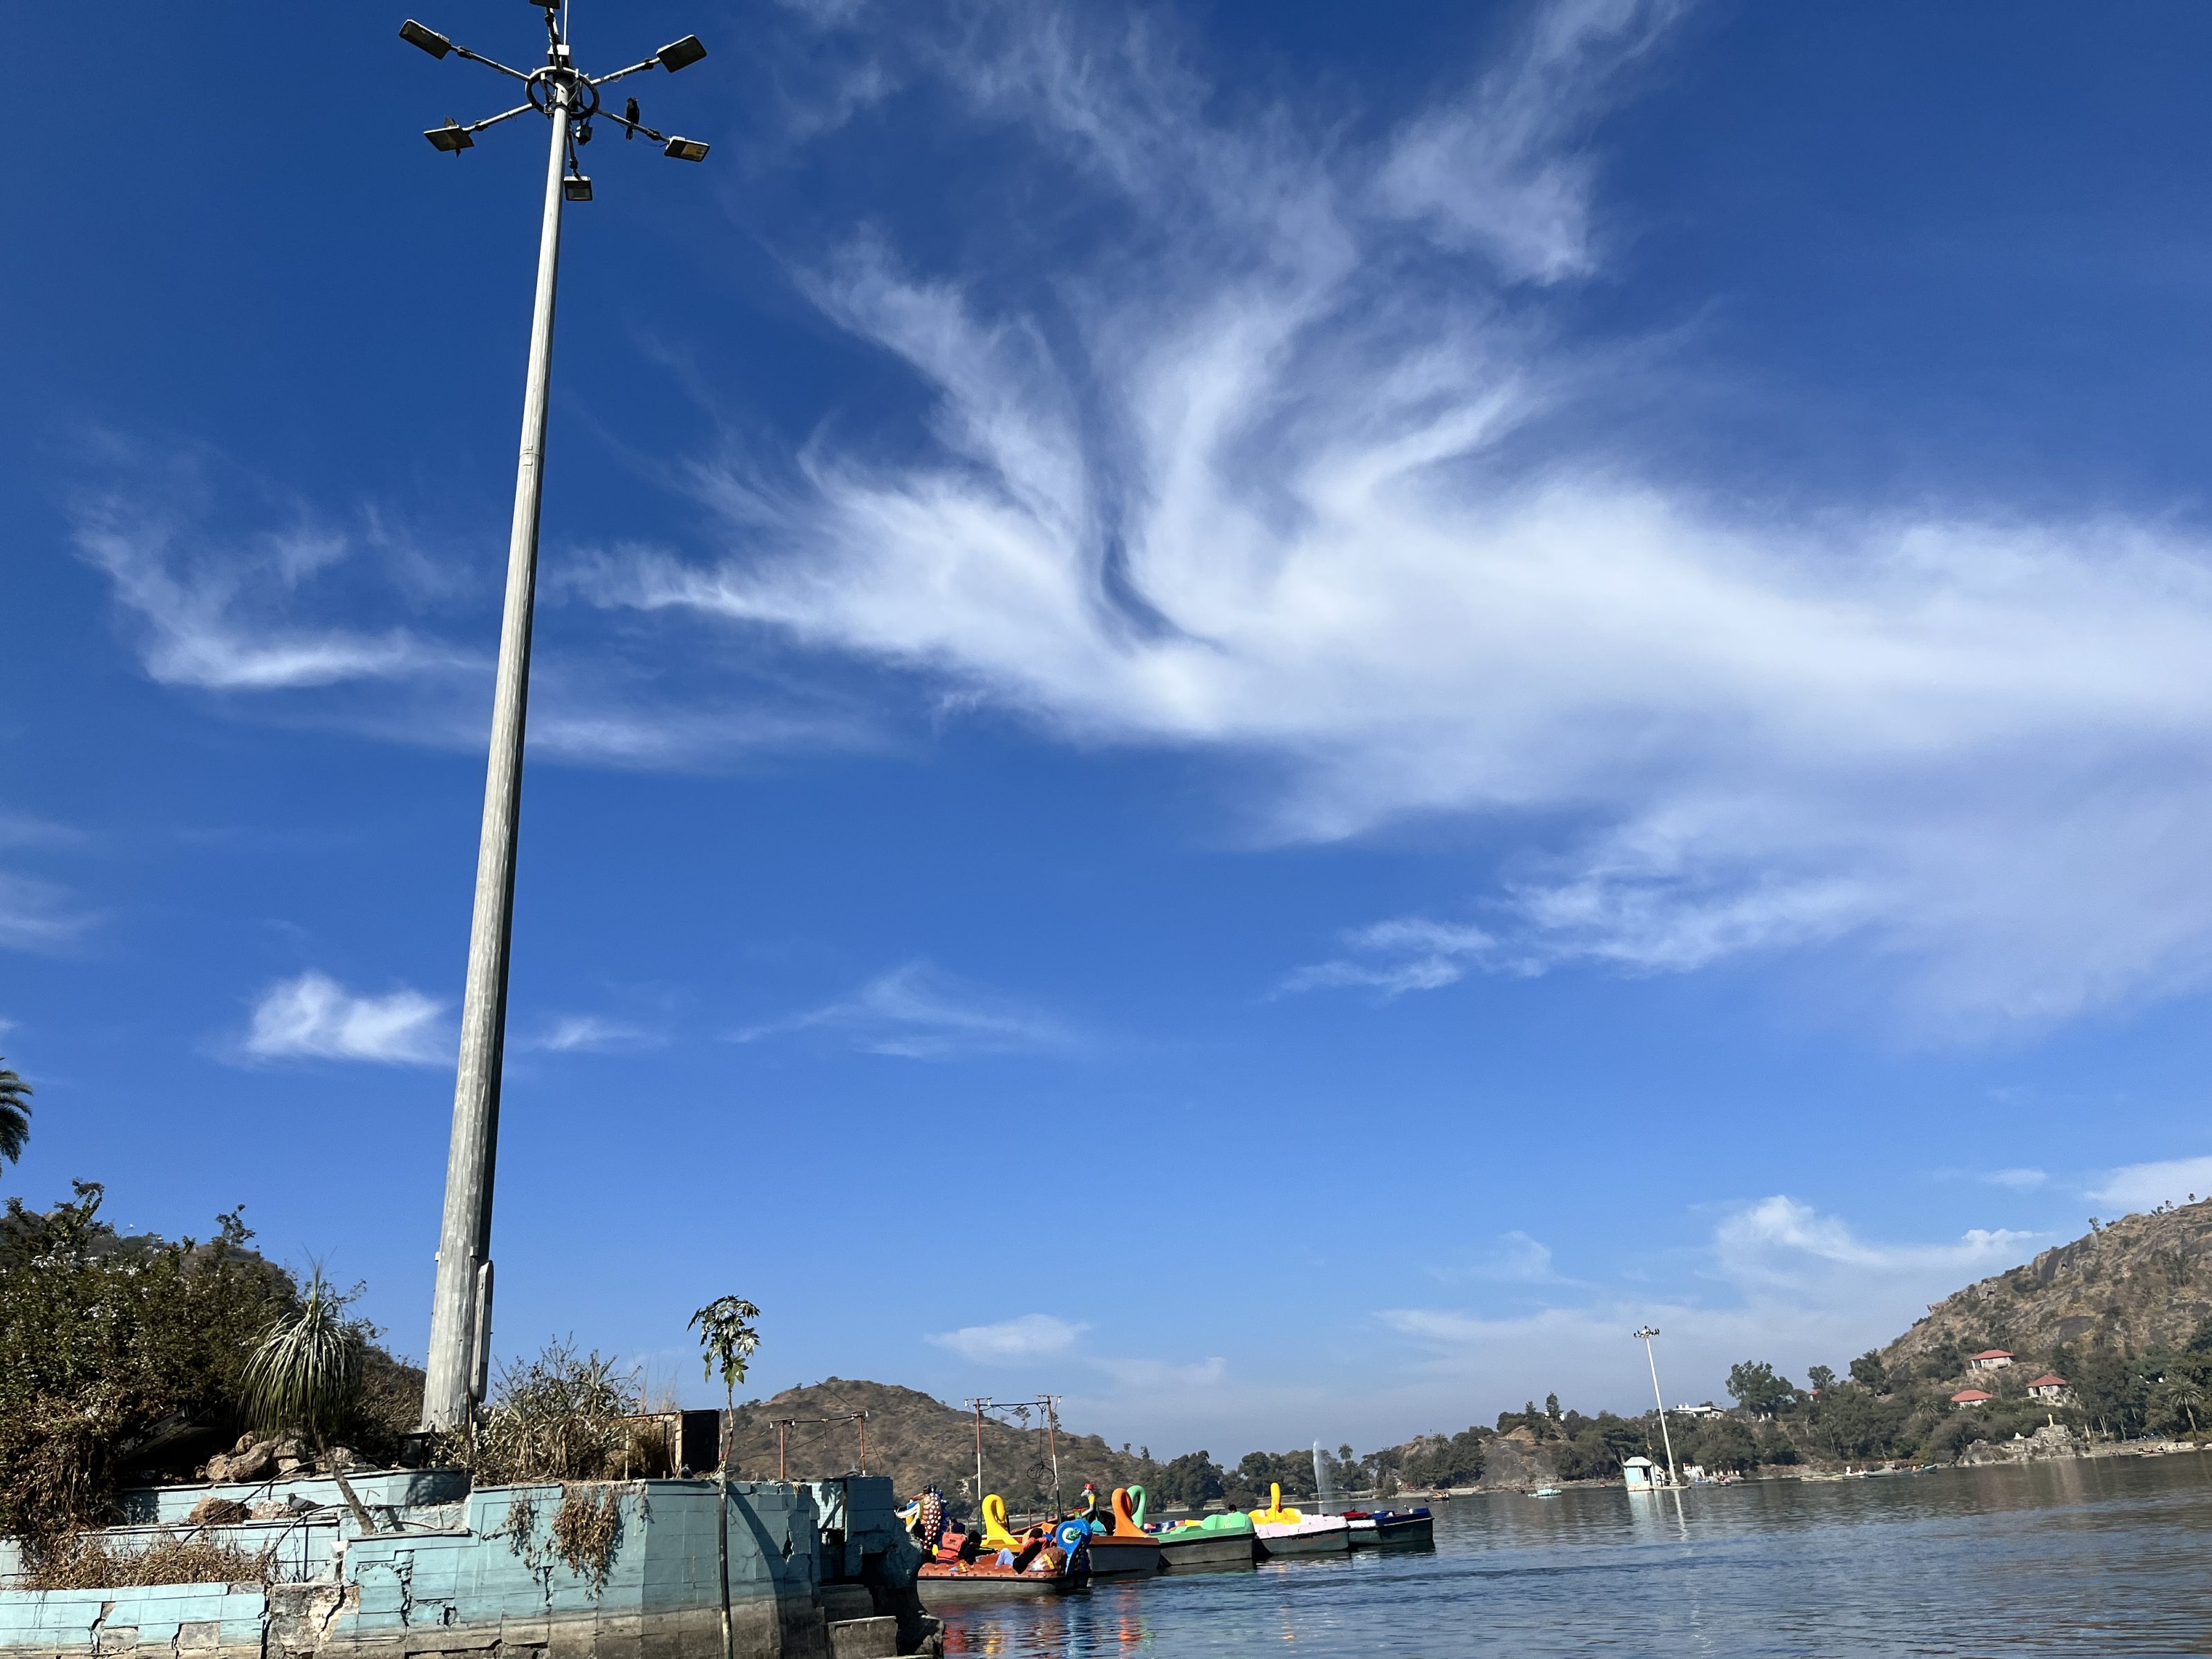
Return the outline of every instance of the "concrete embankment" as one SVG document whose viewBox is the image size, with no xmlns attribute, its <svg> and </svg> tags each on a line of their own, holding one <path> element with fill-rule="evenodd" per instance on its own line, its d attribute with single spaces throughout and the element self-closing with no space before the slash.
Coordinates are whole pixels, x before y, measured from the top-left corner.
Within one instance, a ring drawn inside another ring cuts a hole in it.
<svg viewBox="0 0 2212 1659">
<path fill-rule="evenodd" d="M 919 1553 L 895 1517 L 890 1481 L 869 1476 L 818 1482 L 733 1482 L 727 1490 L 726 1532 L 717 1526 L 718 1487 L 709 1480 L 648 1480 L 564 1489 L 557 1485 L 471 1487 L 461 1471 L 428 1470 L 351 1476 L 368 1528 L 330 1480 L 291 1480 L 253 1487 L 181 1486 L 129 1494 L 131 1523 L 108 1534 L 111 1550 L 129 1550 L 165 1528 L 185 1530 L 191 1512 L 210 1497 L 244 1503 L 263 1517 L 197 1529 L 204 1535 L 271 1554 L 276 1583 L 43 1590 L 0 1587 L 0 1659 L 720 1659 L 723 1652 L 721 1539 L 726 1536 L 731 1650 L 737 1659 L 863 1659 L 932 1650 L 938 1638 L 914 1591 Z M 565 1502 L 589 1503 L 591 1526 L 556 1527 Z M 13 1549 L 0 1556 L 0 1585 L 21 1575 Z"/>
</svg>

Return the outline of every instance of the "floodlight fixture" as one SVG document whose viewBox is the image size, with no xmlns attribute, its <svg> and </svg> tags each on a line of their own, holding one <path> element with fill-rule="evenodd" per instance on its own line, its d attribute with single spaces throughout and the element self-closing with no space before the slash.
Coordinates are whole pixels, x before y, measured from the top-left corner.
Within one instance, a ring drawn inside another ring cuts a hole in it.
<svg viewBox="0 0 2212 1659">
<path fill-rule="evenodd" d="M 1661 1334 L 1658 1328 L 1647 1324 L 1640 1327 L 1632 1334 L 1632 1338 L 1644 1342 L 1654 1389 L 1655 1400 L 1667 1458 L 1669 1486 L 1677 1486 L 1680 1485 L 1671 1443 L 1671 1436 L 1656 1368 L 1656 1352 L 1651 1344 Z"/>
<path fill-rule="evenodd" d="M 707 54 L 707 50 L 697 36 L 694 34 L 686 36 L 662 48 L 655 54 L 657 61 L 669 72 L 675 72 L 702 59 Z"/>
<path fill-rule="evenodd" d="M 569 0 L 528 0 L 544 17 L 549 37 L 543 65 L 526 72 L 487 58 L 411 19 L 399 29 L 403 40 L 434 57 L 453 56 L 523 83 L 521 104 L 465 125 L 453 118 L 423 135 L 439 152 L 455 155 L 473 146 L 476 134 L 522 115 L 542 114 L 551 131 L 501 636 L 497 658 L 483 808 L 422 1417 L 424 1430 L 447 1433 L 468 1425 L 486 1391 L 492 1320 L 492 1201 L 507 998 L 519 818 L 525 753 L 532 611 L 537 579 L 560 231 L 565 204 L 592 200 L 592 180 L 580 170 L 577 150 L 601 117 L 663 146 L 668 156 L 699 162 L 709 153 L 707 142 L 666 136 L 643 123 L 636 99 L 627 99 L 622 115 L 602 105 L 605 87 L 659 65 L 672 73 L 708 55 L 697 36 L 684 36 L 647 58 L 600 76 L 584 74 L 574 63 L 568 37 Z"/>
<path fill-rule="evenodd" d="M 453 48 L 450 39 L 410 19 L 404 22 L 399 31 L 400 37 L 420 48 L 434 58 L 442 59 Z"/>
</svg>

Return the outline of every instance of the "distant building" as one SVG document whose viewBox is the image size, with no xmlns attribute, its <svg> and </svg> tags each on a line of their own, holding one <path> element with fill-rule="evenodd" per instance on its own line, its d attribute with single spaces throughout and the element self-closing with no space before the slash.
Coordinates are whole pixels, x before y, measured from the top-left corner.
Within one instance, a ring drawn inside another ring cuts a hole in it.
<svg viewBox="0 0 2212 1659">
<path fill-rule="evenodd" d="M 1631 1490 L 1654 1488 L 1663 1483 L 1657 1482 L 1656 1466 L 1650 1459 L 1638 1455 L 1625 1460 L 1622 1466 L 1625 1484 Z"/>
<path fill-rule="evenodd" d="M 1954 1394 L 1950 1398 L 1951 1403 L 1961 1406 L 1978 1406 L 1991 1401 L 1995 1396 L 1985 1391 L 1974 1389 L 1966 1389 Z"/>
<path fill-rule="evenodd" d="M 1723 1409 L 1709 1401 L 1702 1404 L 1681 1404 L 1668 1409 L 1670 1415 L 1694 1419 L 1714 1418 L 1724 1414 Z"/>
<path fill-rule="evenodd" d="M 2014 1362 L 2014 1356 L 2008 1351 L 1994 1348 L 1972 1355 L 1967 1362 L 1969 1370 L 1995 1370 L 2010 1367 Z"/>
<path fill-rule="evenodd" d="M 2029 1394 L 2039 1399 L 2054 1402 L 2063 1401 L 2069 1392 L 2069 1386 L 2066 1379 L 2053 1373 L 2046 1373 L 2031 1381 L 2027 1386 Z"/>
</svg>

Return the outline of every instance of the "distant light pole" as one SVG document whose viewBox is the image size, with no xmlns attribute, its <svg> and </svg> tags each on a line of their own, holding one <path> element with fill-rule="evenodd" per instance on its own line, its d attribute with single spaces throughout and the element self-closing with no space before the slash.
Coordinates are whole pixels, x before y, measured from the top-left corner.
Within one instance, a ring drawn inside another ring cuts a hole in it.
<svg viewBox="0 0 2212 1659">
<path fill-rule="evenodd" d="M 455 155 L 474 145 L 474 134 L 533 110 L 548 118 L 551 131 L 477 879 L 466 974 L 456 1090 L 421 1426 L 435 1431 L 459 1428 L 487 1392 L 492 1290 L 490 1226 L 511 939 L 511 922 L 561 220 L 564 202 L 592 200 L 592 186 L 577 161 L 597 118 L 621 125 L 627 139 L 642 133 L 677 160 L 703 161 L 709 146 L 643 126 L 634 97 L 620 116 L 601 108 L 600 88 L 657 64 L 672 73 L 707 55 L 696 36 L 684 37 L 639 64 L 599 77 L 575 70 L 568 41 L 566 0 L 528 0 L 542 9 L 549 36 L 546 63 L 526 73 L 482 56 L 410 19 L 399 29 L 400 37 L 439 59 L 453 53 L 522 82 L 525 103 L 465 127 L 453 119 L 424 133 L 435 149 Z"/>
<path fill-rule="evenodd" d="M 1656 1370 L 1656 1358 L 1651 1342 L 1662 1334 L 1658 1328 L 1644 1325 L 1632 1334 L 1634 1338 L 1644 1343 L 1650 1368 L 1662 1437 L 1667 1456 L 1670 1486 L 1680 1485 L 1664 1407 Z"/>
</svg>

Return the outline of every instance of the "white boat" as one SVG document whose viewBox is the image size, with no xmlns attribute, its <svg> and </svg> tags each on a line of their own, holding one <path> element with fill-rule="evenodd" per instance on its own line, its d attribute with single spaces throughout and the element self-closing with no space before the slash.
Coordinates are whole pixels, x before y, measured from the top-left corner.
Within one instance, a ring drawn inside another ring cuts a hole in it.
<svg viewBox="0 0 2212 1659">
<path fill-rule="evenodd" d="M 1255 1530 L 1263 1552 L 1270 1558 L 1345 1553 L 1351 1547 L 1350 1524 L 1342 1516 L 1313 1516 L 1286 1522 L 1255 1522 Z"/>
</svg>

